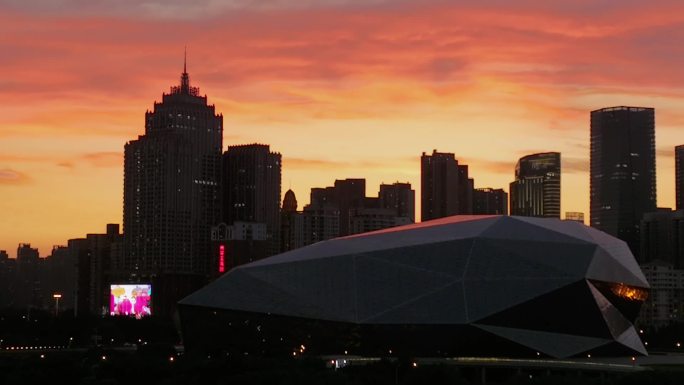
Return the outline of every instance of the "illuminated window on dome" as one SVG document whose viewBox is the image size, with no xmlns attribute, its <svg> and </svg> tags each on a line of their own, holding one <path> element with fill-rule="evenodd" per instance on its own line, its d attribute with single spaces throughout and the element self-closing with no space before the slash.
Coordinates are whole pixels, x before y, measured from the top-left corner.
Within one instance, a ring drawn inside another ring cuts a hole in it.
<svg viewBox="0 0 684 385">
<path fill-rule="evenodd" d="M 648 291 L 645 289 L 637 287 L 625 285 L 625 284 L 620 283 L 610 285 L 610 289 L 613 294 L 619 297 L 627 300 L 636 301 L 645 301 L 648 296 Z"/>
</svg>

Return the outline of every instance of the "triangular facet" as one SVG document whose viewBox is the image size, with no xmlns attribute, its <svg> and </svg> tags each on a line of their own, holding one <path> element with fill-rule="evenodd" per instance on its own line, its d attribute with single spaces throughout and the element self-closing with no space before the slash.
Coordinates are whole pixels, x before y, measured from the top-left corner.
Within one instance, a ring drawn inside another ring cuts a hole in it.
<svg viewBox="0 0 684 385">
<path fill-rule="evenodd" d="M 586 274 L 586 278 L 602 281 L 622 283 L 629 285 L 645 288 L 650 287 L 641 270 L 628 249 L 608 250 L 602 245 L 594 251 L 594 256 Z"/>
<path fill-rule="evenodd" d="M 646 349 L 636 331 L 633 326 L 626 330 L 619 336 L 616 339 L 616 341 L 624 346 L 633 350 L 643 355 L 648 356 L 648 353 Z"/>
<path fill-rule="evenodd" d="M 362 320 L 363 323 L 376 324 L 408 324 L 412 325 L 427 324 L 436 324 L 440 325 L 457 324 L 464 324 L 466 321 L 465 316 L 463 291 L 462 282 L 456 282 L 427 294 L 407 301 L 372 317 Z"/>
<path fill-rule="evenodd" d="M 555 231 L 588 243 L 597 243 L 584 229 L 586 226 L 584 224 L 572 221 L 562 221 L 557 219 L 555 220 L 548 218 L 529 217 L 517 216 L 512 216 L 514 219 L 528 223 L 538 227 Z"/>
<path fill-rule="evenodd" d="M 354 292 L 363 294 L 354 296 L 357 306 L 357 320 L 367 319 L 395 308 L 401 304 L 426 295 L 444 287 L 456 281 L 460 277 L 393 262 L 389 260 L 359 254 L 354 261 Z"/>
<path fill-rule="evenodd" d="M 613 337 L 607 327 L 603 316 L 596 303 L 587 283 L 583 280 L 545 294 L 504 310 L 480 320 L 476 323 L 504 327 L 588 336 L 588 337 L 609 338 Z"/>
<path fill-rule="evenodd" d="M 499 336 L 513 341 L 550 356 L 557 358 L 564 358 L 574 356 L 611 342 L 611 340 L 600 338 L 572 335 L 532 330 L 518 329 L 488 325 L 475 324 L 472 325 Z"/>
<path fill-rule="evenodd" d="M 510 240 L 514 239 L 519 240 L 545 241 L 550 242 L 577 243 L 583 244 L 592 243 L 582 239 L 567 234 L 567 233 L 555 231 L 551 228 L 537 225 L 524 220 L 520 217 L 512 217 L 504 216 L 482 233 L 482 237 L 504 240 Z"/>
<path fill-rule="evenodd" d="M 576 282 L 578 280 L 566 278 L 567 279 L 534 279 L 530 280 L 520 279 L 511 279 L 465 280 L 464 285 L 466 302 L 467 320 L 474 322 L 532 300 Z"/>
</svg>

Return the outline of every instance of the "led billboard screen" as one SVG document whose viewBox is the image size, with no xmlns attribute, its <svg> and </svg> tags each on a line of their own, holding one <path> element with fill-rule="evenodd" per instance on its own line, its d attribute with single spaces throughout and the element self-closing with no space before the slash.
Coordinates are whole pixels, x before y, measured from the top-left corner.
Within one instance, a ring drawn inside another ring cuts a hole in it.
<svg viewBox="0 0 684 385">
<path fill-rule="evenodd" d="M 110 286 L 110 315 L 132 316 L 139 318 L 151 315 L 151 284 L 115 284 Z"/>
</svg>

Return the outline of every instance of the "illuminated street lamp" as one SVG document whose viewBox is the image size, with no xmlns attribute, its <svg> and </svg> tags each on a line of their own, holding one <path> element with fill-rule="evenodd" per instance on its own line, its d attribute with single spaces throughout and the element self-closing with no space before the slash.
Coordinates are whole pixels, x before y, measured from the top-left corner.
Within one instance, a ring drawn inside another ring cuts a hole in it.
<svg viewBox="0 0 684 385">
<path fill-rule="evenodd" d="M 59 312 L 59 301 L 62 296 L 61 294 L 57 293 L 53 294 L 53 296 L 55 300 L 55 316 L 58 316 Z"/>
</svg>

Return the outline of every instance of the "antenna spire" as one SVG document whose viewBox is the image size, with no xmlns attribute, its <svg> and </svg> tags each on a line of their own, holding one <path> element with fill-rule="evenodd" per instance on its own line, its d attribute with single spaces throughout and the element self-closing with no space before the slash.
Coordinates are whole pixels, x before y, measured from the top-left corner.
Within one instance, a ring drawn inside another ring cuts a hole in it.
<svg viewBox="0 0 684 385">
<path fill-rule="evenodd" d="M 183 94 L 191 94 L 190 82 L 189 81 L 189 76 L 187 72 L 187 46 L 185 46 L 184 51 L 184 69 L 181 78 L 180 93 Z"/>
</svg>

